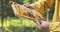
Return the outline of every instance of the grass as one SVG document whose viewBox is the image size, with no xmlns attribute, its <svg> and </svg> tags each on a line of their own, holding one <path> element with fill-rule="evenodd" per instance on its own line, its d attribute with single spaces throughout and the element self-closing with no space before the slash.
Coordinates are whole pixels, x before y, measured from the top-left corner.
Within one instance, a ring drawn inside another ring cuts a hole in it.
<svg viewBox="0 0 60 32">
<path fill-rule="evenodd" d="M 6 17 L 8 18 L 4 18 L 4 24 L 3 22 L 4 32 L 8 31 L 11 32 L 41 32 L 41 29 L 40 31 L 37 27 L 36 29 L 35 23 L 31 20 L 29 20 L 24 18 L 20 18 L 12 17 L 14 18 L 10 17 Z M 0 20 L 0 27 L 2 27 L 2 24 Z M 44 30 L 44 32 L 45 32 L 45 31 Z M 47 31 L 46 30 L 46 32 L 47 32 Z"/>
<path fill-rule="evenodd" d="M 8 29 L 13 30 L 11 28 L 13 27 L 14 30 L 16 27 L 16 30 L 21 30 L 25 27 L 31 27 L 35 26 L 34 22 L 31 20 L 30 20 L 23 18 L 17 18 L 13 17 L 15 18 L 9 17 L 5 18 L 4 17 L 4 21 L 3 26 L 5 30 Z M 0 27 L 2 27 L 2 24 L 0 20 Z"/>
</svg>

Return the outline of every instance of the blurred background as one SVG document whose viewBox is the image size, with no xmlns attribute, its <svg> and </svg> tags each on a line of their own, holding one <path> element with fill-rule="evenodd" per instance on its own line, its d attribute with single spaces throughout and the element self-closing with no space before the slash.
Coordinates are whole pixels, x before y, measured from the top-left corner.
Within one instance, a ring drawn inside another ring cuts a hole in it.
<svg viewBox="0 0 60 32">
<path fill-rule="evenodd" d="M 19 18 L 15 16 L 9 3 L 10 0 L 0 0 L 0 32 L 49 32 L 49 30 L 41 30 L 36 27 L 35 23 L 31 20 L 29 20 L 25 18 L 19 17 L 21 18 Z M 48 12 L 44 14 L 44 17 L 50 19 L 47 21 L 51 22 L 52 16 L 53 16 L 54 8 L 55 7 L 51 7 L 49 11 L 46 11 Z M 29 3 L 30 4 L 35 2 L 39 0 L 11 0 L 14 1 L 20 4 L 27 3 Z M 48 18 L 47 16 L 48 14 Z"/>
</svg>

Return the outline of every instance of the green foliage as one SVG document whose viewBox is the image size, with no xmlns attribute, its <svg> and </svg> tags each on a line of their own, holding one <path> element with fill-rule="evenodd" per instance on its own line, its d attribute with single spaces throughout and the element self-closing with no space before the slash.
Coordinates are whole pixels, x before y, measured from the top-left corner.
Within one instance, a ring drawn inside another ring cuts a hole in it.
<svg viewBox="0 0 60 32">
<path fill-rule="evenodd" d="M 24 0 L 24 3 L 31 3 L 29 1 L 31 0 Z"/>
<path fill-rule="evenodd" d="M 38 0 L 24 0 L 24 3 L 33 3 L 37 1 Z"/>
<path fill-rule="evenodd" d="M 36 2 L 38 0 L 34 0 L 31 2 Z"/>
<path fill-rule="evenodd" d="M 24 18 L 20 18 L 12 17 L 14 18 L 10 17 L 6 17 L 8 18 L 4 18 L 4 22 L 3 26 L 4 28 L 4 32 L 8 31 L 11 32 L 46 32 L 44 31 L 49 32 L 46 30 L 41 30 L 36 27 L 34 22 L 31 20 L 29 20 Z M 0 27 L 2 27 L 2 24 L 0 20 Z"/>
<path fill-rule="evenodd" d="M 15 18 L 8 17 L 6 18 L 4 18 L 4 22 L 3 26 L 6 32 L 7 28 L 9 32 L 16 32 L 20 31 L 23 32 L 27 32 L 27 30 L 30 32 L 36 31 L 34 30 L 37 28 L 34 29 L 35 24 L 34 23 L 32 20 L 30 20 L 23 18 L 17 18 L 13 17 Z M 2 27 L 2 24 L 0 20 L 0 27 Z"/>
</svg>

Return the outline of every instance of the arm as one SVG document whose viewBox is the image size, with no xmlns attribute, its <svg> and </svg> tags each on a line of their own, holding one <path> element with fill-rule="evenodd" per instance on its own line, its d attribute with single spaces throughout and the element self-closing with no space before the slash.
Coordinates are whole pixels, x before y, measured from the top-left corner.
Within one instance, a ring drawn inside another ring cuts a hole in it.
<svg viewBox="0 0 60 32">
<path fill-rule="evenodd" d="M 54 0 L 43 0 L 41 1 L 40 1 L 36 3 L 33 4 L 33 9 L 34 9 L 41 13 L 42 14 L 44 14 L 48 9 L 49 8 L 53 6 Z"/>
<path fill-rule="evenodd" d="M 52 7 L 55 1 L 56 0 L 40 0 L 36 2 L 29 5 L 27 4 L 28 5 L 24 5 L 29 8 L 31 8 L 41 13 L 42 14 L 46 12 L 48 8 Z"/>
<path fill-rule="evenodd" d="M 28 8 L 35 9 L 33 10 L 40 12 L 36 15 L 38 16 L 43 20 L 45 20 L 43 16 L 44 13 L 47 12 L 50 7 L 52 7 L 55 2 L 55 0 L 40 0 L 36 2 L 31 4 L 27 4 L 23 5 L 26 6 Z"/>
</svg>

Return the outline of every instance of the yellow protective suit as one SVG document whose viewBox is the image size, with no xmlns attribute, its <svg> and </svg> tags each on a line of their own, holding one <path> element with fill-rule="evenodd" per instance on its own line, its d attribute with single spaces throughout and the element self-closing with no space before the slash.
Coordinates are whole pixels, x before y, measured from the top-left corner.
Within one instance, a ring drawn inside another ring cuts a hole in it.
<svg viewBox="0 0 60 32">
<path fill-rule="evenodd" d="M 55 11 L 53 17 L 53 19 L 49 26 L 50 32 L 60 32 L 60 1 L 58 0 L 39 0 L 39 1 L 33 4 L 31 5 L 33 5 L 33 9 L 39 12 L 43 15 L 48 9 L 54 5 L 55 2 Z"/>
<path fill-rule="evenodd" d="M 43 14 L 51 7 L 52 7 L 55 1 L 53 0 L 40 0 L 36 2 L 31 4 L 34 10 L 35 10 L 41 13 L 42 14 Z"/>
<path fill-rule="evenodd" d="M 53 18 L 52 23 L 50 23 L 50 31 L 53 32 L 60 32 L 60 1 L 56 0 L 55 5 L 55 10 Z"/>
</svg>

